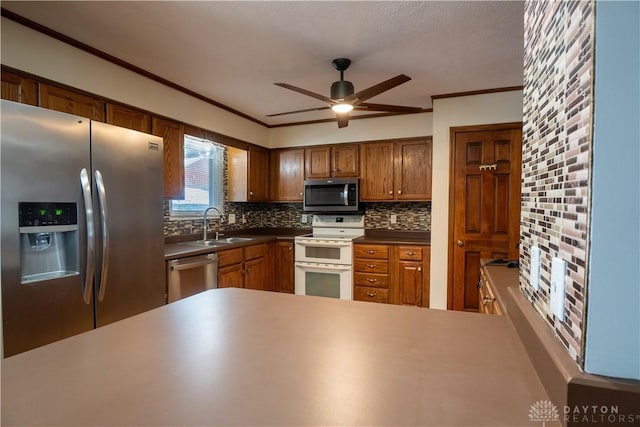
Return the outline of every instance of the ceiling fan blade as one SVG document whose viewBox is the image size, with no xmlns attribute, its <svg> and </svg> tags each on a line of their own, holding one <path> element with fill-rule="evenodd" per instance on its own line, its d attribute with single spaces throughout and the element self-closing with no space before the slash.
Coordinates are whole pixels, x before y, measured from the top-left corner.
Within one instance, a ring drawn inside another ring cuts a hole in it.
<svg viewBox="0 0 640 427">
<path fill-rule="evenodd" d="M 328 106 L 324 106 L 326 107 L 321 107 L 305 109 L 286 112 L 271 114 L 266 115 L 266 117 L 272 117 L 290 114 L 300 113 L 307 112 L 325 110 L 332 108 Z"/>
<path fill-rule="evenodd" d="M 417 113 L 422 111 L 423 109 L 419 107 L 400 106 L 394 105 L 383 104 L 367 103 L 361 103 L 353 107 L 357 110 L 364 111 L 375 111 L 396 112 Z"/>
<path fill-rule="evenodd" d="M 349 102 L 354 101 L 354 105 L 357 105 L 381 93 L 397 86 L 411 80 L 410 77 L 403 74 L 397 76 L 365 89 L 350 96 L 345 98 L 345 102 Z"/>
<path fill-rule="evenodd" d="M 338 124 L 338 128 L 340 128 L 347 127 L 350 115 L 349 112 L 345 112 L 347 113 L 336 113 L 337 120 Z"/>
<path fill-rule="evenodd" d="M 284 83 L 274 83 L 275 85 L 294 91 L 314 98 L 323 101 L 323 102 L 332 103 L 333 101 L 325 96 L 294 86 Z"/>
</svg>

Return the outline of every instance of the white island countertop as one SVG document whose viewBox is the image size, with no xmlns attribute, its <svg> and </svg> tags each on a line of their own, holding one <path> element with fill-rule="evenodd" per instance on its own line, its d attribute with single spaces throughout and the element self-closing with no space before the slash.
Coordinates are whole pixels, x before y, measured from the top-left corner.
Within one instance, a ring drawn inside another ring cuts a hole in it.
<svg viewBox="0 0 640 427">
<path fill-rule="evenodd" d="M 223 425 L 246 426 L 280 425 L 295 426 L 314 425 L 529 426 L 529 410 L 534 403 L 548 398 L 510 322 L 504 317 L 358 302 L 229 288 L 211 290 L 143 314 L 2 360 L 2 425 L 62 425 L 67 426 L 114 425 Z"/>
</svg>

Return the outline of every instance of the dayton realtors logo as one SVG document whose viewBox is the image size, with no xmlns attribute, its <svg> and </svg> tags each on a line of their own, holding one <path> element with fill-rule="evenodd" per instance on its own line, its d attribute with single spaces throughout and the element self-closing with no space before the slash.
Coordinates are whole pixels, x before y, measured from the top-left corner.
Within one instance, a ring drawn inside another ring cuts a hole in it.
<svg viewBox="0 0 640 427">
<path fill-rule="evenodd" d="M 585 425 L 591 423 L 600 425 L 603 424 L 610 424 L 615 425 L 640 423 L 640 414 L 621 414 L 618 406 L 594 405 L 585 405 L 581 406 L 563 406 L 563 421 L 575 425 Z M 542 422 L 543 427 L 545 426 L 546 422 L 555 422 L 560 421 L 560 416 L 557 408 L 551 401 L 545 400 L 535 402 L 530 408 L 529 413 L 529 418 L 531 422 Z"/>
</svg>

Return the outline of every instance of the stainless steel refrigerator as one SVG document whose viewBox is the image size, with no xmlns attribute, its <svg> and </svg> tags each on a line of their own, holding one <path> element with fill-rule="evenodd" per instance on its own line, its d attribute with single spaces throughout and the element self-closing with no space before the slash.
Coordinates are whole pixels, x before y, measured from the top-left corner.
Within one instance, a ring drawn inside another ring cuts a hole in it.
<svg viewBox="0 0 640 427">
<path fill-rule="evenodd" d="M 3 346 L 4 357 L 9 356 L 161 306 L 166 300 L 163 251 L 163 202 L 162 187 L 163 147 L 161 138 L 71 115 L 3 100 L 1 106 L 0 180 L 1 192 L 1 267 Z"/>
</svg>

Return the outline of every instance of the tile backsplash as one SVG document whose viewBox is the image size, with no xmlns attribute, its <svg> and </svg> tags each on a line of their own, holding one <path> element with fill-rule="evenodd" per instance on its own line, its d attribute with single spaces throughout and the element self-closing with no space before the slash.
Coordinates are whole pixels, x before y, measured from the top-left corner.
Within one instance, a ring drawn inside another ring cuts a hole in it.
<svg viewBox="0 0 640 427">
<path fill-rule="evenodd" d="M 227 202 L 224 209 L 225 221 L 220 225 L 217 219 L 209 219 L 210 227 L 221 231 L 268 227 L 281 228 L 310 228 L 310 223 L 305 224 L 301 222 L 303 212 L 301 203 L 233 203 Z M 363 203 L 365 214 L 365 229 L 384 229 L 400 231 L 431 231 L 431 202 L 407 202 L 405 203 Z M 164 237 L 188 234 L 197 234 L 203 232 L 203 222 L 201 218 L 171 218 L 169 210 L 169 201 L 164 202 Z M 228 224 L 226 220 L 229 214 L 236 214 L 236 224 Z M 391 214 L 396 214 L 396 224 L 390 224 Z"/>
</svg>

